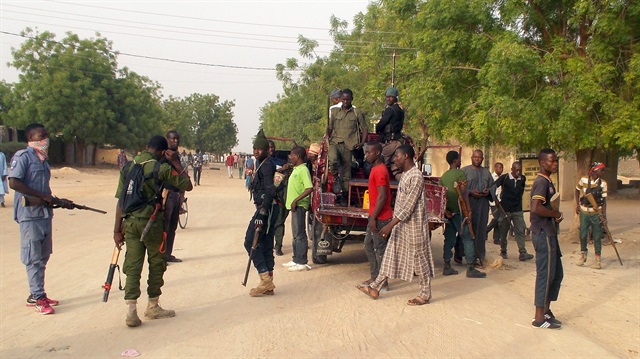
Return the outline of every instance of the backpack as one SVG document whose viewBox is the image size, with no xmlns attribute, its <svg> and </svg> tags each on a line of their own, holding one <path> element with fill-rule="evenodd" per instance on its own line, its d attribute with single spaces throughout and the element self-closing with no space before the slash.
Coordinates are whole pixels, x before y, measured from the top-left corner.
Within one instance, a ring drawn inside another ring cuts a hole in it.
<svg viewBox="0 0 640 359">
<path fill-rule="evenodd" d="M 157 200 L 160 187 L 158 177 L 158 171 L 161 163 L 155 160 L 150 160 L 139 163 L 134 161 L 126 163 L 121 172 L 126 175 L 122 191 L 119 198 L 118 205 L 121 210 L 123 215 L 129 214 L 133 212 L 141 209 Z M 144 182 L 152 177 L 154 178 L 154 196 L 148 199 L 144 192 Z M 151 161 L 155 161 L 153 171 L 145 176 L 143 170 L 143 165 Z"/>
</svg>

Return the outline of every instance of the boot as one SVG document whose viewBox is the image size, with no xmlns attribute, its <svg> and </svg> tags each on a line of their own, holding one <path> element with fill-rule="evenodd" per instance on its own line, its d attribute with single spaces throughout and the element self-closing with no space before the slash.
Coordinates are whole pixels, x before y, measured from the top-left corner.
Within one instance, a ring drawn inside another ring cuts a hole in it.
<svg viewBox="0 0 640 359">
<path fill-rule="evenodd" d="M 600 255 L 596 255 L 595 261 L 591 268 L 596 269 L 601 269 L 601 257 Z"/>
<path fill-rule="evenodd" d="M 443 275 L 446 276 L 453 275 L 457 275 L 458 273 L 458 271 L 452 268 L 450 262 L 450 260 L 446 260 L 445 263 L 443 271 Z"/>
<path fill-rule="evenodd" d="M 141 320 L 138 316 L 137 311 L 137 300 L 127 300 L 124 302 L 128 305 L 128 309 L 126 318 L 125 322 L 127 326 L 132 327 L 136 327 L 141 325 L 142 324 Z"/>
<path fill-rule="evenodd" d="M 586 262 L 587 258 L 587 252 L 581 252 L 581 256 L 576 263 L 576 265 L 581 266 Z"/>
<path fill-rule="evenodd" d="M 470 264 L 472 265 L 468 265 L 468 268 L 466 273 L 466 277 L 469 278 L 484 278 L 486 277 L 486 273 L 480 271 L 475 268 L 474 264 Z"/>
<path fill-rule="evenodd" d="M 175 316 L 175 310 L 166 310 L 159 306 L 159 297 L 154 298 L 149 298 L 149 302 L 145 311 L 145 319 L 150 320 L 167 318 Z"/>
<path fill-rule="evenodd" d="M 271 295 L 273 294 L 273 289 L 275 289 L 275 285 L 273 283 L 273 278 L 268 272 L 260 273 L 261 282 L 257 287 L 251 289 L 249 294 L 253 297 L 260 296 L 264 294 Z"/>
</svg>

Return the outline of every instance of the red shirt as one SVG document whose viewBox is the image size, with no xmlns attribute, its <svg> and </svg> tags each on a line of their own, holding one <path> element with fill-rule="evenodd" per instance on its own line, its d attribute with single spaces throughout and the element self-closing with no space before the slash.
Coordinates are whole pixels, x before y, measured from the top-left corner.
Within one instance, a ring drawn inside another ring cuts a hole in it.
<svg viewBox="0 0 640 359">
<path fill-rule="evenodd" d="M 229 155 L 226 160 L 226 165 L 229 166 L 233 166 L 234 162 L 234 157 L 230 155 Z"/>
<path fill-rule="evenodd" d="M 393 212 L 390 205 L 391 203 L 390 184 L 389 173 L 386 164 L 382 163 L 375 166 L 371 169 L 368 185 L 369 195 L 369 215 L 372 215 L 375 208 L 378 195 L 378 186 L 385 186 L 386 192 L 386 201 L 380 213 L 377 218 L 377 220 L 387 220 L 393 217 Z"/>
</svg>

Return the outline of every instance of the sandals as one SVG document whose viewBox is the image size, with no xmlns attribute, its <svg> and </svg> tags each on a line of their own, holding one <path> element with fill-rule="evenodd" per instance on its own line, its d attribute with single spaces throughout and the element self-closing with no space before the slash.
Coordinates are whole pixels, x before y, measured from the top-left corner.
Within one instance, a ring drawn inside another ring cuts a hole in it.
<svg viewBox="0 0 640 359">
<path fill-rule="evenodd" d="M 416 297 L 407 301 L 407 305 L 412 306 L 418 306 L 422 305 L 429 304 L 429 300 L 427 299 L 425 299 L 419 296 Z"/>
<path fill-rule="evenodd" d="M 356 285 L 356 289 L 357 288 L 362 292 L 371 298 L 375 300 L 376 299 L 379 297 L 379 292 L 367 285 L 366 286 L 360 285 Z"/>
</svg>

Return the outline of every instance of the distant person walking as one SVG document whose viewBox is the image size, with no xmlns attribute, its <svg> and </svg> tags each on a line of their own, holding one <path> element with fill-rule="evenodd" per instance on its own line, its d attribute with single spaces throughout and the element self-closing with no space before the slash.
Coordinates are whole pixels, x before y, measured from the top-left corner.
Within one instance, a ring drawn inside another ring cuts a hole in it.
<svg viewBox="0 0 640 359">
<path fill-rule="evenodd" d="M 119 169 L 121 170 L 127 162 L 127 157 L 123 149 L 121 149 L 117 157 L 117 164 Z"/>
<path fill-rule="evenodd" d="M 238 178 L 242 180 L 243 178 L 244 170 L 246 162 L 246 160 L 245 155 L 240 155 L 239 159 L 238 160 Z"/>
<path fill-rule="evenodd" d="M 203 162 L 204 164 L 203 156 L 199 149 L 196 149 L 196 153 L 193 157 L 193 171 L 194 175 L 193 182 L 194 185 L 200 185 L 200 181 L 202 170 Z"/>
<path fill-rule="evenodd" d="M 2 152 L 0 152 L 0 174 L 1 178 L 0 185 L 0 207 L 5 207 L 4 195 L 9 193 L 8 188 L 7 180 L 8 172 L 8 168 L 5 154 Z"/>
<path fill-rule="evenodd" d="M 229 179 L 233 178 L 233 172 L 234 168 L 233 165 L 234 161 L 233 156 L 230 152 L 228 156 L 227 156 L 225 164 L 227 168 Z"/>
</svg>

